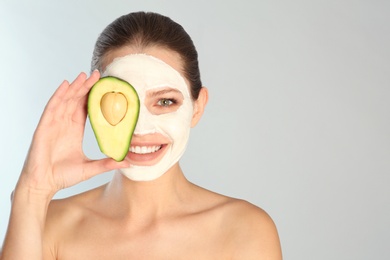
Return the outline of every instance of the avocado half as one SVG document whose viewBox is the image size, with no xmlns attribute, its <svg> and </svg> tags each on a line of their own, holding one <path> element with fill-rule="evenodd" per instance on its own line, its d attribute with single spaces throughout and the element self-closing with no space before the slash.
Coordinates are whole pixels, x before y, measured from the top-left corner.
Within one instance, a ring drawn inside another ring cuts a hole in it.
<svg viewBox="0 0 390 260">
<path fill-rule="evenodd" d="M 128 152 L 132 137 L 138 118 L 140 106 L 139 98 L 136 91 L 131 84 L 116 77 L 109 76 L 104 77 L 97 81 L 91 89 L 88 98 L 88 113 L 89 119 L 101 152 L 117 161 L 123 161 Z"/>
</svg>

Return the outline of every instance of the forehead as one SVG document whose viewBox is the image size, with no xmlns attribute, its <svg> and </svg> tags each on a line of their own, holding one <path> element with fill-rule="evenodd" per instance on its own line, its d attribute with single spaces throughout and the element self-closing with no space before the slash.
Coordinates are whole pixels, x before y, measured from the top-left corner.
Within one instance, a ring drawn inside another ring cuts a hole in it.
<svg viewBox="0 0 390 260">
<path fill-rule="evenodd" d="M 176 89 L 183 93 L 185 96 L 189 96 L 189 91 L 187 83 L 180 73 L 171 66 L 163 61 L 153 56 L 145 54 L 131 54 L 115 59 L 107 66 L 103 76 L 113 76 L 118 77 L 128 82 L 134 86 L 139 94 L 151 89 L 167 87 Z"/>
<path fill-rule="evenodd" d="M 182 58 L 178 53 L 166 48 L 156 45 L 155 46 L 151 46 L 143 48 L 139 48 L 131 46 L 124 46 L 117 49 L 111 50 L 104 56 L 102 64 L 102 70 L 104 71 L 107 65 L 109 65 L 114 60 L 120 57 L 126 56 L 130 54 L 146 54 L 157 58 L 163 61 L 169 65 L 181 74 L 183 75 L 184 68 Z"/>
</svg>

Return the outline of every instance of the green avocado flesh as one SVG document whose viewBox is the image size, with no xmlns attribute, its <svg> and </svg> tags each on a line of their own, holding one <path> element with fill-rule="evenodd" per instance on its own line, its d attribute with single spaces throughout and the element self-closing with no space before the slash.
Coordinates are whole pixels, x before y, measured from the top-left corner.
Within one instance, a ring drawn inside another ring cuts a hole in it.
<svg viewBox="0 0 390 260">
<path fill-rule="evenodd" d="M 134 130 L 138 119 L 140 104 L 137 93 L 133 87 L 127 82 L 115 77 L 110 76 L 101 78 L 98 82 L 96 82 L 90 91 L 88 98 L 88 113 L 89 119 L 101 152 L 117 161 L 123 161 L 128 152 Z"/>
</svg>

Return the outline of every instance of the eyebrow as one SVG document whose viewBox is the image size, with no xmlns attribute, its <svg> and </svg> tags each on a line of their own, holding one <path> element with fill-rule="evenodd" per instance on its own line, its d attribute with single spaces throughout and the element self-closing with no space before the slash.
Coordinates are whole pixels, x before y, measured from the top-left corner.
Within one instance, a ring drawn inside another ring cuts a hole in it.
<svg viewBox="0 0 390 260">
<path fill-rule="evenodd" d="M 181 94 L 181 92 L 179 90 L 171 88 L 166 88 L 168 89 L 164 89 L 156 91 L 151 91 L 151 93 L 147 93 L 148 96 L 153 97 L 160 96 L 165 94 L 174 92 L 175 93 Z"/>
</svg>

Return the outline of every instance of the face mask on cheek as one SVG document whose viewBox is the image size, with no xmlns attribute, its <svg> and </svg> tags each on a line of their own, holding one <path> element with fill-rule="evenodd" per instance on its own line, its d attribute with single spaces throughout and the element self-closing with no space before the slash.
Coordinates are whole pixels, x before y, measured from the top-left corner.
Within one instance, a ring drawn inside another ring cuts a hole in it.
<svg viewBox="0 0 390 260">
<path fill-rule="evenodd" d="M 114 60 L 111 64 L 107 66 L 104 76 L 114 76 L 122 79 L 130 83 L 136 90 L 139 96 L 141 104 L 139 118 L 134 133 L 136 135 L 142 135 L 158 133 L 169 139 L 170 143 L 164 155 L 156 164 L 149 166 L 132 165 L 128 168 L 118 170 L 128 178 L 135 181 L 148 181 L 156 179 L 169 170 L 182 156 L 186 148 L 188 141 L 193 111 L 193 106 L 188 87 L 183 77 L 174 69 L 164 62 L 152 56 L 144 54 L 132 54 Z M 172 88 L 178 90 L 183 96 L 183 101 L 180 107 L 176 111 L 162 114 L 152 114 L 145 105 L 146 92 L 165 87 Z"/>
</svg>

